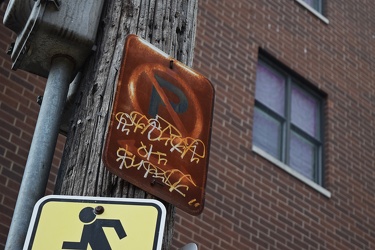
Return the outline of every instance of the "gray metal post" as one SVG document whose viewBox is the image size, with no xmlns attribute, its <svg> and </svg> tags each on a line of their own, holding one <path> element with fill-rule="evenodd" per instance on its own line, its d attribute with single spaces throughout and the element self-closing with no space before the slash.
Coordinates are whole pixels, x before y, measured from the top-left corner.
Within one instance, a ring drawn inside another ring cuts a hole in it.
<svg viewBox="0 0 375 250">
<path fill-rule="evenodd" d="M 46 86 L 42 103 L 39 114 L 25 169 L 13 216 L 11 225 L 5 249 L 8 250 L 19 250 L 23 248 L 34 205 L 40 198 L 44 196 L 57 139 L 58 135 L 60 122 L 67 95 L 69 84 L 72 79 L 74 65 L 72 61 L 64 56 L 53 58 Z"/>
</svg>

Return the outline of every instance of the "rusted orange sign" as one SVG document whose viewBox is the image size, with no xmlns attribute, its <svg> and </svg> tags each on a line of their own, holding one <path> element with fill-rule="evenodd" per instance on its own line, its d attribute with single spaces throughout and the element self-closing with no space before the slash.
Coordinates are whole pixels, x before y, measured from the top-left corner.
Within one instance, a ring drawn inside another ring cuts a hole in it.
<svg viewBox="0 0 375 250">
<path fill-rule="evenodd" d="M 170 57 L 147 42 L 134 35 L 129 35 L 126 40 L 124 55 L 121 68 L 103 156 L 105 165 L 111 172 L 151 194 L 156 196 L 168 202 L 193 215 L 197 215 L 202 212 L 204 204 L 204 197 L 207 175 L 214 94 L 214 90 L 210 82 L 204 77 L 185 65 Z"/>
</svg>

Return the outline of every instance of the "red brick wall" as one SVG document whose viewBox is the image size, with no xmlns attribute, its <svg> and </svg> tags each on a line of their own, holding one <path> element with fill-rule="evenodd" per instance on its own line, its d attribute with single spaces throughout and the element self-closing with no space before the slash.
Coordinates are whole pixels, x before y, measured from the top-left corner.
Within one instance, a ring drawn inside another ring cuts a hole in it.
<svg viewBox="0 0 375 250">
<path fill-rule="evenodd" d="M 38 95 L 43 95 L 46 80 L 36 76 L 19 70 L 15 71 L 11 70 L 11 63 L 10 56 L 6 54 L 10 44 L 15 40 L 15 36 L 10 30 L 3 26 L 1 20 L 0 31 L 0 249 L 3 249 L 5 244 L 22 176 L 33 134 L 39 110 L 39 106 L 36 101 Z M 64 137 L 60 136 L 53 162 L 53 166 L 49 180 L 47 194 L 52 192 L 57 172 L 57 168 L 62 154 Z M 0 5 L 0 18 L 2 21 L 7 4 L 2 2 Z"/>
<path fill-rule="evenodd" d="M 239 1 L 219 0 L 215 1 L 199 0 L 199 14 L 194 66 L 212 81 L 216 89 L 215 112 L 207 190 L 206 207 L 202 215 L 194 217 L 179 211 L 176 228 L 174 247 L 180 247 L 189 242 L 197 242 L 200 249 L 375 249 L 375 159 L 374 155 L 375 143 L 375 48 L 375 1 L 326 0 L 326 14 L 329 24 L 323 22 L 296 1 L 266 0 Z M 282 63 L 300 75 L 327 95 L 325 142 L 326 187 L 332 194 L 331 199 L 324 196 L 252 151 L 252 120 L 254 103 L 255 75 L 259 48 L 265 50 Z"/>
<path fill-rule="evenodd" d="M 216 97 L 209 171 L 206 193 L 206 204 L 204 212 L 200 216 L 194 217 L 181 211 L 177 213 L 175 238 L 172 250 L 190 242 L 196 242 L 201 249 L 375 249 L 375 175 L 373 170 L 375 141 L 375 98 L 374 81 L 375 1 L 327 0 L 326 13 L 329 24 L 323 22 L 294 0 L 285 1 L 277 0 L 219 0 L 215 1 L 199 0 L 199 12 L 194 67 L 209 78 L 215 86 Z M 328 198 L 252 151 L 252 124 L 255 84 L 255 74 L 259 48 L 265 50 L 286 66 L 293 70 L 327 95 L 325 134 L 325 150 L 326 188 L 333 195 Z M 43 94 L 45 80 L 19 71 L 11 71 L 9 57 L 4 53 L 12 39 L 12 34 L 0 25 L 0 205 L 0 249 L 4 244 L 39 108 L 35 101 L 36 97 Z M 63 144 L 59 143 L 57 156 L 54 161 L 57 167 Z M 0 13 L 2 17 L 6 6 L 2 3 Z"/>
</svg>

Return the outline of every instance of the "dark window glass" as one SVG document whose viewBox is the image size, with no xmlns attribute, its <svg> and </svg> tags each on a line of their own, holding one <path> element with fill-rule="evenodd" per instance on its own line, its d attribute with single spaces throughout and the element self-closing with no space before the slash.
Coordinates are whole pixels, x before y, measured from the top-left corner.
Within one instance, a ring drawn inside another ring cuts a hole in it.
<svg viewBox="0 0 375 250">
<path fill-rule="evenodd" d="M 305 2 L 310 6 L 316 10 L 320 13 L 322 13 L 322 0 L 302 0 Z"/>
<path fill-rule="evenodd" d="M 295 79 L 294 75 L 264 60 L 260 60 L 257 66 L 254 118 L 253 131 L 253 144 L 267 153 L 281 161 L 302 175 L 322 185 L 322 135 L 321 131 L 322 117 L 322 98 L 316 93 L 305 86 L 302 82 Z"/>
<path fill-rule="evenodd" d="M 267 152 L 274 157 L 281 160 L 281 154 L 280 150 L 282 129 L 281 128 L 281 122 L 276 119 L 270 115 L 260 109 L 255 108 L 254 119 L 254 131 L 256 131 L 253 136 L 254 140 L 254 144 L 261 148 Z"/>
<path fill-rule="evenodd" d="M 319 138 L 320 118 L 320 105 L 319 101 L 307 92 L 301 89 L 294 85 L 292 86 L 291 101 L 291 119 L 292 123 L 310 135 L 316 137 L 314 138 Z"/>
<path fill-rule="evenodd" d="M 276 71 L 264 64 L 260 63 L 257 70 L 257 77 L 256 81 L 260 84 L 257 85 L 256 98 L 258 100 L 271 109 L 275 112 L 284 117 L 285 93 L 285 77 Z"/>
<path fill-rule="evenodd" d="M 290 153 L 290 167 L 297 170 L 301 174 L 310 179 L 315 179 L 315 171 L 314 166 L 316 165 L 315 161 L 317 157 L 316 154 L 317 146 L 312 143 L 296 133 L 292 132 L 291 134 Z"/>
</svg>

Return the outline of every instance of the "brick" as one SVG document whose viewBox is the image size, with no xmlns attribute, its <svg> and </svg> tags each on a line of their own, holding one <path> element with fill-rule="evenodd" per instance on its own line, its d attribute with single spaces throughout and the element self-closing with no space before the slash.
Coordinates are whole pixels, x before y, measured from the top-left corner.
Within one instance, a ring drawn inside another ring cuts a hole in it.
<svg viewBox="0 0 375 250">
<path fill-rule="evenodd" d="M 2 166 L 6 166 L 8 167 L 12 165 L 12 163 L 8 158 L 7 159 L 5 155 L 0 155 L 0 165 Z M 6 151 L 5 152 L 6 154 Z"/>
<path fill-rule="evenodd" d="M 20 182 L 22 178 L 22 176 L 21 176 L 17 174 L 16 174 L 10 170 L 8 169 L 3 169 L 2 173 L 4 176 L 9 178 L 18 182 Z"/>
<path fill-rule="evenodd" d="M 29 91 L 33 91 L 34 90 L 34 86 L 28 82 L 17 75 L 15 74 L 11 74 L 10 79 L 20 86 L 29 90 Z"/>
<path fill-rule="evenodd" d="M 8 78 L 10 74 L 9 71 L 4 68 L 0 67 L 0 74 L 2 75 L 6 78 Z"/>
<path fill-rule="evenodd" d="M 22 130 L 23 133 L 30 135 L 30 136 L 34 134 L 35 127 L 35 123 L 31 122 L 33 121 L 28 122 L 28 120 L 32 120 L 28 118 L 30 117 L 26 117 L 26 122 L 25 122 L 18 120 L 15 121 L 15 127 L 16 127 Z M 32 141 L 26 138 L 22 138 L 27 141 Z"/>
<path fill-rule="evenodd" d="M 1 120 L 2 120 L 7 123 L 10 124 L 14 124 L 16 118 L 15 117 L 11 112 L 6 112 L 5 110 L 1 109 L 0 110 L 0 114 Z"/>
<path fill-rule="evenodd" d="M 0 137 L 0 143 L 1 147 L 7 148 L 7 149 L 12 151 L 16 151 L 17 147 L 17 146 L 4 139 Z"/>
<path fill-rule="evenodd" d="M 13 107 L 7 104 L 3 103 L 1 103 L 0 106 L 1 109 L 7 113 L 17 118 L 17 119 L 24 120 L 25 116 L 25 114 L 17 110 L 17 107 Z"/>
<path fill-rule="evenodd" d="M 0 127 L 7 132 L 11 133 L 15 135 L 19 135 L 21 134 L 21 130 L 13 125 L 1 119 L 0 120 Z"/>
<path fill-rule="evenodd" d="M 6 155 L 7 159 L 11 160 L 13 163 L 14 164 L 18 165 L 19 166 L 24 166 L 26 162 L 26 158 L 24 158 L 20 157 L 17 153 L 11 151 L 7 151 Z"/>
</svg>

